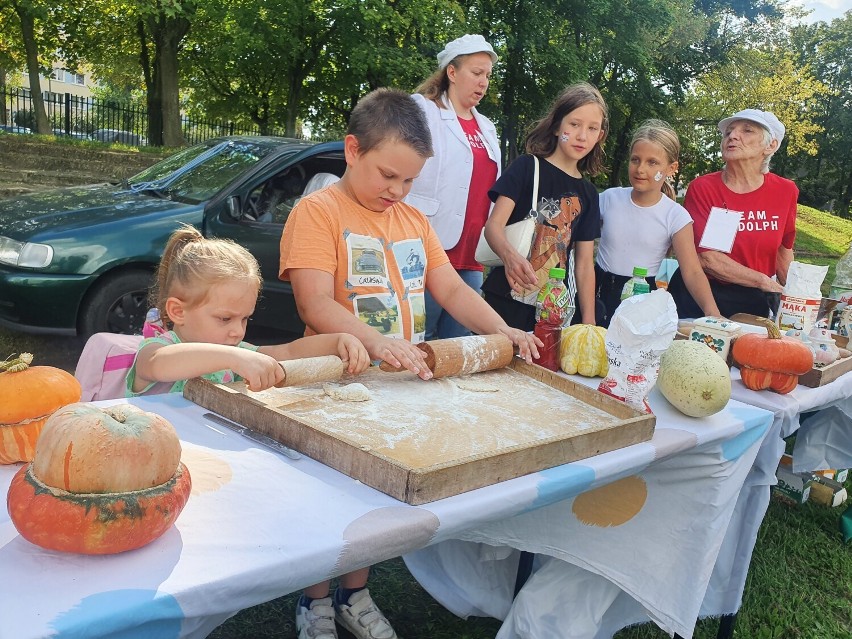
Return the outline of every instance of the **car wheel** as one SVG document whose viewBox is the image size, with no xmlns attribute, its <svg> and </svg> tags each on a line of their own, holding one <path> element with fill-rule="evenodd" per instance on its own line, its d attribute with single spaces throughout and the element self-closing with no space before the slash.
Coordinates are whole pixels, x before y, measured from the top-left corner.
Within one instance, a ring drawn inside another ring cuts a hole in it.
<svg viewBox="0 0 852 639">
<path fill-rule="evenodd" d="M 142 270 L 134 270 L 111 276 L 98 283 L 84 303 L 79 321 L 79 332 L 87 337 L 97 332 L 107 332 L 123 334 L 140 334 L 148 308 L 148 293 L 153 277 L 152 273 Z"/>
</svg>

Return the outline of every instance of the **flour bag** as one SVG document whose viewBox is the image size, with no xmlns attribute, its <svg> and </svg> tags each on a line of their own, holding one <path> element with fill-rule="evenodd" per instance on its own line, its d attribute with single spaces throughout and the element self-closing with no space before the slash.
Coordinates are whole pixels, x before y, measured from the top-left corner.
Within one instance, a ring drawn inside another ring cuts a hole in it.
<svg viewBox="0 0 852 639">
<path fill-rule="evenodd" d="M 605 344 L 609 365 L 608 375 L 600 382 L 598 390 L 625 402 L 640 411 L 651 412 L 645 398 L 657 381 L 661 355 L 671 344 L 677 331 L 678 319 L 676 306 L 672 297 L 667 291 L 658 289 L 649 293 L 630 297 L 621 302 L 614 313 L 606 334 Z"/>
</svg>

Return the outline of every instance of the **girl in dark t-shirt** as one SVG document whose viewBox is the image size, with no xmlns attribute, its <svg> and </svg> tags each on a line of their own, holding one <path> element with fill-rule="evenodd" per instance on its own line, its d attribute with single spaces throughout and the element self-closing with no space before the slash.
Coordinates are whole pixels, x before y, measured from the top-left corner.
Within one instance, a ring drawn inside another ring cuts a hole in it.
<svg viewBox="0 0 852 639">
<path fill-rule="evenodd" d="M 505 264 L 492 270 L 482 286 L 486 300 L 510 326 L 529 331 L 534 327 L 535 303 L 539 291 L 546 281 L 551 267 L 560 266 L 567 269 L 570 250 L 575 252 L 575 271 L 566 275 L 566 282 L 575 278 L 579 307 L 576 317 L 584 323 L 595 324 L 594 283 L 594 242 L 600 235 L 600 218 L 597 189 L 583 176 L 583 172 L 594 173 L 600 171 L 607 126 L 607 108 L 598 90 L 584 82 L 567 88 L 557 99 L 547 115 L 535 127 L 527 138 L 526 147 L 528 154 L 517 158 L 507 169 L 488 193 L 495 205 L 486 227 L 486 239 Z M 536 226 L 530 257 L 522 256 L 505 240 L 505 225 L 520 221 L 529 214 L 532 200 L 535 165 L 533 155 L 538 158 L 539 182 L 536 200 Z"/>
</svg>

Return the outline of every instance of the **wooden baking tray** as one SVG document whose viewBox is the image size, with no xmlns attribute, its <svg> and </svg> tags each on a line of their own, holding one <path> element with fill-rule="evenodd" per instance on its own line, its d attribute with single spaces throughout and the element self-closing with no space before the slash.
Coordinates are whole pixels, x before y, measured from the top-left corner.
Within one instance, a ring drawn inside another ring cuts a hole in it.
<svg viewBox="0 0 852 639">
<path fill-rule="evenodd" d="M 814 388 L 822 386 L 835 380 L 844 374 L 852 370 L 852 357 L 846 357 L 835 361 L 831 364 L 821 367 L 814 366 L 808 373 L 799 376 L 799 384 L 807 387 Z"/>
<path fill-rule="evenodd" d="M 408 373 L 384 373 L 372 368 L 348 382 L 360 382 L 370 390 L 371 400 L 363 402 L 336 401 L 324 393 L 321 385 L 275 389 L 257 393 L 247 392 L 243 383 L 215 384 L 199 379 L 189 381 L 183 391 L 186 398 L 229 419 L 270 437 L 401 501 L 416 505 L 652 439 L 656 417 L 636 410 L 615 399 L 545 369 L 515 358 L 509 367 L 460 378 L 444 378 L 425 382 Z M 494 392 L 464 390 L 464 380 L 470 380 Z"/>
</svg>

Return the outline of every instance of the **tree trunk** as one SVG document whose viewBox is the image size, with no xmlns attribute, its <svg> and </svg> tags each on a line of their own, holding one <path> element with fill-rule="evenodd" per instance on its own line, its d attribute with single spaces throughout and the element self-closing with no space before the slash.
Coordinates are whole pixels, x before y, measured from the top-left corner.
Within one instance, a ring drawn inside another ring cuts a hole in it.
<svg viewBox="0 0 852 639">
<path fill-rule="evenodd" d="M 159 74 L 156 59 L 152 64 L 148 44 L 148 37 L 143 20 L 138 20 L 137 25 L 137 31 L 140 41 L 140 63 L 146 88 L 147 126 L 147 133 L 148 143 L 153 146 L 163 146 L 161 101 L 160 103 Z"/>
<path fill-rule="evenodd" d="M 847 168 L 846 183 L 841 196 L 840 201 L 839 212 L 841 216 L 847 218 L 847 219 L 852 218 L 852 210 L 850 210 L 850 204 L 852 204 L 852 166 Z"/>
<path fill-rule="evenodd" d="M 297 137 L 297 129 L 296 131 L 297 118 L 301 104 L 301 96 L 303 84 L 303 78 L 302 74 L 292 73 L 288 83 L 288 94 L 286 111 L 285 132 L 285 136 L 290 137 Z"/>
<path fill-rule="evenodd" d="M 7 71 L 4 67 L 0 67 L 0 96 L 4 96 L 0 103 L 0 124 L 4 125 L 9 124 L 7 103 L 6 96 L 6 87 L 7 89 L 6 76 Z"/>
<path fill-rule="evenodd" d="M 35 120 L 35 128 L 37 133 L 47 135 L 51 134 L 51 128 L 47 116 L 41 90 L 38 57 L 38 49 L 35 37 L 34 21 L 32 15 L 28 13 L 26 9 L 16 4 L 15 9 L 20 21 L 26 56 L 26 62 L 30 85 L 32 104 Z"/>
<path fill-rule="evenodd" d="M 181 124 L 178 75 L 179 71 L 178 54 L 180 42 L 188 30 L 188 24 L 185 20 L 176 19 L 167 21 L 161 37 L 158 39 L 159 47 L 157 55 L 159 63 L 162 117 L 163 145 L 169 147 L 177 147 L 184 144 L 184 139 Z M 176 23 L 186 23 L 186 28 Z"/>
<path fill-rule="evenodd" d="M 629 143 L 628 137 L 632 126 L 633 117 L 632 112 L 628 115 L 623 126 L 619 132 L 612 157 L 610 168 L 609 187 L 620 186 L 620 177 L 621 167 L 627 155 Z"/>
<path fill-rule="evenodd" d="M 179 93 L 179 68 L 178 55 L 181 41 L 189 31 L 190 23 L 188 19 L 180 17 L 170 18 L 162 15 L 147 19 L 147 26 L 152 36 L 154 44 L 153 84 L 154 92 L 149 91 L 149 140 L 151 144 L 172 147 L 181 146 L 184 142 L 181 124 Z"/>
</svg>

